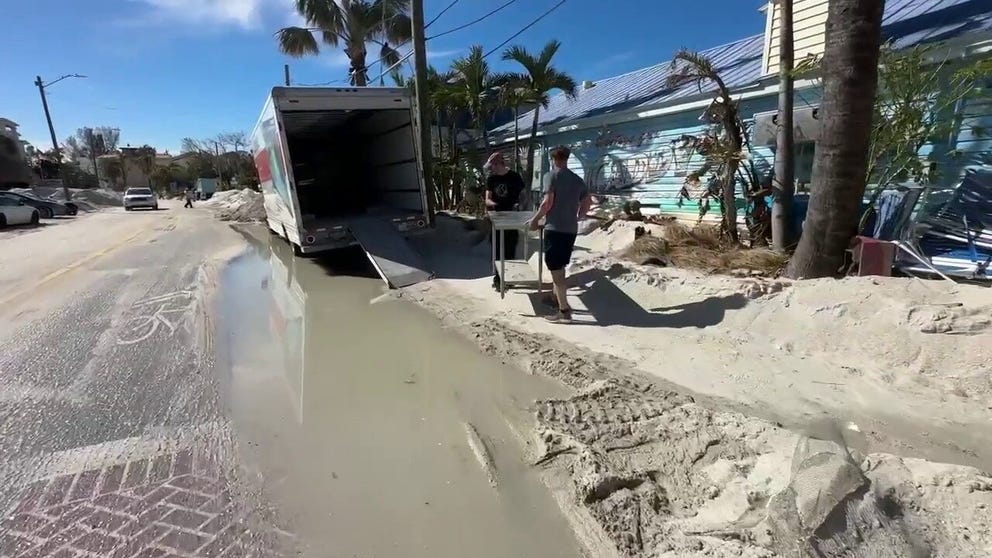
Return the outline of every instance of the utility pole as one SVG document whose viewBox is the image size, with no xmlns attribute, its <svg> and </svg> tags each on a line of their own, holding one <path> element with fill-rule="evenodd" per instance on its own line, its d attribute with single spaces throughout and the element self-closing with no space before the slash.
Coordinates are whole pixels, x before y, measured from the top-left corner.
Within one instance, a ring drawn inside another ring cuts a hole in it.
<svg viewBox="0 0 992 558">
<path fill-rule="evenodd" d="M 47 84 L 45 84 L 40 76 L 36 76 L 34 84 L 38 87 L 44 110 L 56 159 L 56 164 L 60 174 L 62 170 L 62 159 L 60 147 L 59 147 L 50 113 L 46 95 L 45 88 L 58 82 L 70 77 L 79 78 L 83 78 L 87 77 L 77 74 L 65 75 Z M 63 191 L 66 202 L 70 200 L 71 195 L 63 177 Z"/>
<path fill-rule="evenodd" d="M 284 74 L 285 86 L 289 87 L 291 85 L 290 72 L 290 68 L 289 64 L 285 64 L 284 67 Z"/>
<path fill-rule="evenodd" d="M 56 164 L 61 177 L 62 163 L 61 151 L 59 147 L 50 112 L 45 91 L 45 85 L 40 76 L 36 76 L 35 84 L 39 90 L 45 114 L 56 159 Z M 63 176 L 62 180 L 63 184 L 63 191 L 65 200 L 69 201 L 71 197 L 68 187 Z"/>
<path fill-rule="evenodd" d="M 777 4 L 780 25 L 779 36 L 779 96 L 777 120 L 778 129 L 777 133 L 773 190 L 772 221 L 772 241 L 773 249 L 779 252 L 785 252 L 791 240 L 791 220 L 795 185 L 794 176 L 794 130 L 793 126 L 794 98 L 794 75 L 793 0 L 779 0 Z M 774 4 L 771 9 L 776 9 Z"/>
<path fill-rule="evenodd" d="M 424 5 L 423 0 L 411 0 L 412 37 L 414 53 L 414 66 L 416 97 L 419 132 L 419 147 L 422 161 L 423 179 L 427 194 L 426 199 L 429 225 L 433 227 L 435 216 L 435 190 L 433 182 L 433 158 L 430 110 L 431 106 L 427 84 L 427 60 L 424 17 Z"/>
</svg>

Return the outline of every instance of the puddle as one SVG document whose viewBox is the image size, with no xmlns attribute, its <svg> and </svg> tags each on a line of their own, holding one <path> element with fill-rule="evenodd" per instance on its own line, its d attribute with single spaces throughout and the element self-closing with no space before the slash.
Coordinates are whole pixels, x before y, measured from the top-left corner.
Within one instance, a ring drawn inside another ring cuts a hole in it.
<svg viewBox="0 0 992 558">
<path fill-rule="evenodd" d="M 223 277 L 219 303 L 222 359 L 230 362 L 229 393 L 234 421 L 251 467 L 260 470 L 266 495 L 300 539 L 303 556 L 339 557 L 580 557 L 574 536 L 551 496 L 522 457 L 520 450 L 535 399 L 563 395 L 561 386 L 486 359 L 469 342 L 442 328 L 433 316 L 406 301 L 387 299 L 369 303 L 384 293 L 384 282 L 371 275 L 361 253 L 332 262 L 294 258 L 285 242 L 275 239 L 233 262 Z"/>
</svg>

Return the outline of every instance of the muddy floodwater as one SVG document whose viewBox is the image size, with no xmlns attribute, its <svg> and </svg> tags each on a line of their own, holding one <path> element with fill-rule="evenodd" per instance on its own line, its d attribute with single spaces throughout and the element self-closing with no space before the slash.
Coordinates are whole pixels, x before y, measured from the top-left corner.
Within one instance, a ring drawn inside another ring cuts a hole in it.
<svg viewBox="0 0 992 558">
<path fill-rule="evenodd" d="M 522 454 L 536 398 L 562 396 L 559 385 L 487 359 L 476 348 L 415 305 L 383 296 L 385 283 L 371 274 L 361 252 L 320 259 L 294 259 L 287 245 L 275 237 L 269 242 L 255 242 L 247 253 L 232 262 L 222 278 L 218 321 L 218 355 L 238 437 L 249 470 L 258 472 L 264 497 L 271 502 L 282 522 L 297 535 L 302 555 L 320 557 L 573 557 L 582 555 L 571 531 L 553 499 Z"/>
</svg>

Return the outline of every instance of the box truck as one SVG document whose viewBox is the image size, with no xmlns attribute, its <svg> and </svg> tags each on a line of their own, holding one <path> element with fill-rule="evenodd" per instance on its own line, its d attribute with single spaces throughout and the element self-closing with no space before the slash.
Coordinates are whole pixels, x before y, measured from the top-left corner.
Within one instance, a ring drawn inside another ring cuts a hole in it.
<svg viewBox="0 0 992 558">
<path fill-rule="evenodd" d="M 391 286 L 400 287 L 430 278 L 421 258 L 406 243 L 404 236 L 427 231 L 429 216 L 414 114 L 415 104 L 411 92 L 404 88 L 366 87 L 327 88 L 295 87 L 273 87 L 250 139 L 263 197 L 268 229 L 290 242 L 298 256 L 356 245 L 362 246 L 376 270 Z"/>
</svg>

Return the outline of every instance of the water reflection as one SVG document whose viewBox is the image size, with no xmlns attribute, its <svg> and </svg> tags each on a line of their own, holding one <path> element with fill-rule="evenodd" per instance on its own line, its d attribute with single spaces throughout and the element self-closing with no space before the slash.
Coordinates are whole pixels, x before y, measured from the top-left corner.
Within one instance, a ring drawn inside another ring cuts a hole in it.
<svg viewBox="0 0 992 558">
<path fill-rule="evenodd" d="M 382 281 L 368 273 L 360 252 L 317 261 L 294 258 L 284 242 L 263 243 L 233 263 L 223 278 L 220 319 L 231 367 L 231 402 L 239 435 L 251 462 L 265 480 L 266 493 L 300 534 L 308 556 L 430 556 L 435 557 L 578 556 L 574 539 L 552 499 L 522 457 L 520 432 L 526 431 L 533 399 L 561 395 L 560 386 L 489 361 L 466 341 L 442 329 L 433 317 L 404 301 L 369 304 L 384 292 Z M 465 438 L 469 423 L 490 448 L 498 482 L 494 489 Z"/>
</svg>

